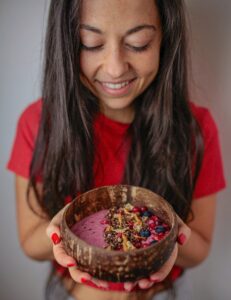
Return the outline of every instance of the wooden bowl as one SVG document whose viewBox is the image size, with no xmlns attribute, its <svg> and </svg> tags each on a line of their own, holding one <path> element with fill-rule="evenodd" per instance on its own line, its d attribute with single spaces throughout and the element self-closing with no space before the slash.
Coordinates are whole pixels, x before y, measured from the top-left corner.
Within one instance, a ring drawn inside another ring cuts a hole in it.
<svg viewBox="0 0 231 300">
<path fill-rule="evenodd" d="M 106 186 L 94 189 L 84 193 L 75 199 L 64 211 L 61 226 L 61 234 L 65 249 L 68 254 L 77 260 L 78 267 L 81 271 L 88 272 L 93 276 L 100 279 L 115 282 L 135 281 L 139 279 L 148 277 L 153 273 L 159 270 L 169 257 L 172 252 L 177 238 L 178 226 L 176 215 L 170 204 L 161 197 L 149 190 L 144 188 L 126 185 L 114 185 L 112 186 Z M 170 226 L 170 231 L 161 241 L 146 248 L 131 250 L 126 252 L 122 251 L 108 250 L 91 245 L 76 236 L 71 230 L 72 226 L 78 221 L 92 214 L 104 209 L 108 209 L 112 206 L 125 204 L 130 203 L 135 206 L 146 206 L 154 211 L 155 214 Z"/>
</svg>

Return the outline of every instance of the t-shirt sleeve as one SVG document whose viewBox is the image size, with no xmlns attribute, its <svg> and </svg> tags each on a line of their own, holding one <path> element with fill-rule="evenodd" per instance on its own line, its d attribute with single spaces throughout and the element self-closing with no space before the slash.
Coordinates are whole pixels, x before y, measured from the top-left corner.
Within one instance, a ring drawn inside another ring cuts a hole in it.
<svg viewBox="0 0 231 300">
<path fill-rule="evenodd" d="M 25 109 L 19 118 L 17 125 L 16 133 L 13 144 L 10 157 L 6 167 L 9 170 L 22 177 L 29 178 L 30 170 L 30 166 L 32 159 L 38 129 L 39 121 L 39 117 L 36 108 L 36 104 L 32 104 Z"/>
<path fill-rule="evenodd" d="M 198 120 L 201 127 L 203 137 L 204 141 L 204 155 L 201 168 L 195 187 L 193 197 L 195 199 L 202 197 L 207 196 L 211 194 L 216 193 L 224 188 L 225 188 L 226 184 L 224 176 L 224 173 L 220 147 L 218 129 L 216 124 L 211 114 L 207 109 L 203 108 L 203 116 Z"/>
</svg>

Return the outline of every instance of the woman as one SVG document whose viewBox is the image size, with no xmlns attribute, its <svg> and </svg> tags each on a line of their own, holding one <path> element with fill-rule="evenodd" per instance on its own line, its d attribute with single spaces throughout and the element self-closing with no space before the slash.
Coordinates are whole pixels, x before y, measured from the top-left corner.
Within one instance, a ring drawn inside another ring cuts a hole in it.
<svg viewBox="0 0 231 300">
<path fill-rule="evenodd" d="M 47 33 L 44 75 L 42 98 L 27 108 L 20 118 L 15 144 L 8 167 L 16 173 L 17 206 L 20 243 L 26 254 L 36 260 L 55 260 L 59 263 L 53 263 L 55 276 L 49 282 L 49 288 L 58 277 L 63 282 L 53 289 L 48 289 L 50 299 L 56 299 L 68 296 L 65 291 L 70 290 L 71 297 L 78 300 L 87 299 L 101 300 L 122 299 L 165 299 L 167 292 L 159 293 L 173 284 L 176 288 L 176 295 L 180 300 L 185 269 L 198 265 L 207 257 L 211 245 L 216 206 L 216 193 L 225 186 L 223 174 L 216 126 L 208 110 L 195 105 L 188 100 L 186 34 L 183 1 L 177 0 L 156 1 L 152 0 L 82 0 L 60 0 L 51 2 Z M 135 283 L 114 284 L 97 280 L 90 275 L 79 271 L 75 261 L 65 253 L 60 236 L 59 225 L 64 205 L 77 195 L 94 187 L 121 182 L 148 188 L 161 195 L 171 203 L 179 216 L 179 225 L 178 241 L 170 258 L 165 266 L 156 273 Z M 45 233 L 53 240 L 53 248 Z M 189 295 L 183 295 L 184 299 L 190 299 Z M 142 290 L 133 292 L 134 287 Z M 61 289 L 65 295 L 60 294 Z"/>
</svg>

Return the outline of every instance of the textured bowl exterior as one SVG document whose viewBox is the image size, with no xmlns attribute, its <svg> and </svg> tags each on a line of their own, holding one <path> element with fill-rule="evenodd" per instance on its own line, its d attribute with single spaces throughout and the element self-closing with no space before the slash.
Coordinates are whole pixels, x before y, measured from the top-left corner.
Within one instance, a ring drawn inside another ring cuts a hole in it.
<svg viewBox="0 0 231 300">
<path fill-rule="evenodd" d="M 94 189 L 87 192 L 74 199 L 72 203 L 65 209 L 61 225 L 61 234 L 65 249 L 69 255 L 75 258 L 78 263 L 78 268 L 82 271 L 90 273 L 94 277 L 104 280 L 116 282 L 134 281 L 143 278 L 147 277 L 151 274 L 159 270 L 169 257 L 172 252 L 177 238 L 178 226 L 176 214 L 170 204 L 161 197 L 149 190 L 144 188 L 126 185 L 116 185 L 112 186 L 106 186 Z M 83 218 L 103 209 L 109 209 L 111 206 L 124 204 L 128 202 L 134 205 L 148 206 L 152 210 L 171 227 L 169 234 L 163 239 L 157 243 L 146 248 L 133 250 L 127 252 L 121 251 L 112 251 L 90 245 L 76 236 L 70 229 L 75 223 Z"/>
</svg>

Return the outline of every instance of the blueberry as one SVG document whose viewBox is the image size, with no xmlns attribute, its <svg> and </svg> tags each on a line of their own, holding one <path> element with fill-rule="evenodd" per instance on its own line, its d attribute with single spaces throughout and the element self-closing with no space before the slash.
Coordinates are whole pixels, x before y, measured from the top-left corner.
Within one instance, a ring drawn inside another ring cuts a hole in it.
<svg viewBox="0 0 231 300">
<path fill-rule="evenodd" d="M 163 233 L 167 230 L 162 226 L 157 226 L 155 229 L 156 232 L 159 233 Z"/>
<path fill-rule="evenodd" d="M 151 217 L 152 216 L 152 212 L 150 211 L 144 211 L 142 215 L 143 216 L 147 217 Z"/>
<path fill-rule="evenodd" d="M 140 235 L 143 237 L 148 237 L 152 234 L 151 233 L 147 228 L 146 230 L 142 230 L 140 231 Z"/>
</svg>

